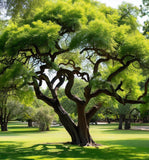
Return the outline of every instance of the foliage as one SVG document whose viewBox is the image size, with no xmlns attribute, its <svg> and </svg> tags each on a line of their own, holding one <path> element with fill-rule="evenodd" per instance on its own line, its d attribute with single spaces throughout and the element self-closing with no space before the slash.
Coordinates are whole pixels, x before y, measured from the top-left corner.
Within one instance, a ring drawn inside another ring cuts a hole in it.
<svg viewBox="0 0 149 160">
<path fill-rule="evenodd" d="M 42 131 L 48 131 L 49 129 L 49 125 L 51 124 L 53 117 L 52 112 L 51 114 L 51 109 L 48 107 L 41 107 L 37 109 L 35 116 L 35 120 L 39 125 L 39 130 Z"/>
<path fill-rule="evenodd" d="M 22 16 L 20 17 L 26 18 L 33 15 L 35 11 L 36 8 L 40 6 L 42 6 L 42 5 L 45 1 L 43 0 L 42 2 L 39 0 L 7 0 L 6 8 L 7 10 L 7 15 L 12 17 L 15 21 L 15 18 L 18 16 Z"/>
</svg>

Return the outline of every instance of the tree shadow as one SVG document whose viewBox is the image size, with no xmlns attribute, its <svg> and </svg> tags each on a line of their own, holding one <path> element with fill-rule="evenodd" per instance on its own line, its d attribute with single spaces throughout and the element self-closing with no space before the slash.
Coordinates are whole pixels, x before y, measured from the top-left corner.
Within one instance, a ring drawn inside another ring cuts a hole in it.
<svg viewBox="0 0 149 160">
<path fill-rule="evenodd" d="M 9 136 L 13 135 L 18 136 L 18 135 L 22 135 L 23 133 L 23 135 L 28 134 L 36 134 L 34 133 L 39 134 L 43 132 L 49 132 L 58 131 L 58 128 L 53 128 L 48 131 L 39 131 L 39 129 L 38 128 L 34 128 L 22 127 L 24 128 L 21 127 L 14 127 L 10 128 L 9 126 L 8 131 L 0 132 L 0 136 L 7 136 L 11 135 Z M 21 130 L 19 129 L 21 128 Z M 12 129 L 14 130 L 11 130 Z"/>
<path fill-rule="evenodd" d="M 126 130 L 122 129 L 124 130 L 114 129 L 108 129 L 104 130 L 99 130 L 105 134 L 148 134 L 149 132 L 148 130 L 137 130 L 129 129 L 131 130 Z"/>
<path fill-rule="evenodd" d="M 149 158 L 143 151 L 139 154 L 141 154 L 140 157 L 135 150 L 137 148 L 133 147 L 125 147 L 117 145 L 113 146 L 108 146 L 110 147 L 105 146 L 97 148 L 93 147 L 83 147 L 75 146 L 68 144 L 56 144 L 58 143 L 52 144 L 37 144 L 30 147 L 23 147 L 23 143 L 19 143 L 4 141 L 0 143 L 0 159 L 3 160 L 8 160 L 6 159 L 13 160 L 25 160 L 46 159 L 50 159 L 54 158 L 58 160 L 59 159 L 65 159 L 69 158 L 73 160 L 74 159 L 79 158 L 77 159 L 87 160 L 91 160 L 89 159 L 96 160 L 114 160 L 118 159 L 123 160 L 148 160 Z"/>
</svg>

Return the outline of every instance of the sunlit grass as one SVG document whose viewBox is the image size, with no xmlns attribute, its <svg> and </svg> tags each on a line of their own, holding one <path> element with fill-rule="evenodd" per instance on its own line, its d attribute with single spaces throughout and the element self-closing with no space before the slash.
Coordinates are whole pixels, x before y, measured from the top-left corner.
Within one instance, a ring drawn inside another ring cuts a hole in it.
<svg viewBox="0 0 149 160">
<path fill-rule="evenodd" d="M 46 160 L 50 159 L 55 160 L 74 160 L 72 159 L 79 160 L 138 160 L 149 160 L 149 131 L 124 130 L 117 130 L 117 124 L 107 125 L 95 125 L 90 127 L 91 132 L 93 139 L 98 143 L 103 145 L 98 148 L 92 147 L 82 147 L 65 144 L 63 143 L 71 140 L 69 136 L 63 127 L 52 127 L 50 131 L 46 132 L 41 132 L 36 128 L 27 128 L 26 123 L 15 123 L 13 122 L 9 124 L 9 132 L 0 132 L 0 160 Z"/>
</svg>

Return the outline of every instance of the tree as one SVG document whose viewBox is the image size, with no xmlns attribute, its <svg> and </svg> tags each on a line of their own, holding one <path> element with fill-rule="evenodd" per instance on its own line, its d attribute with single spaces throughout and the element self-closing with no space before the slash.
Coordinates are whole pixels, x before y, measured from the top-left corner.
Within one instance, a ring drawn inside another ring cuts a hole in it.
<svg viewBox="0 0 149 160">
<path fill-rule="evenodd" d="M 28 106 L 24 104 L 20 105 L 20 108 L 19 108 L 17 113 L 16 114 L 17 120 L 22 121 L 27 121 L 28 123 L 28 127 L 33 127 L 33 123 L 35 120 L 36 108 L 31 106 Z"/>
<path fill-rule="evenodd" d="M 28 72 L 25 71 L 25 68 L 19 63 L 18 62 L 14 63 L 14 58 L 9 57 L 9 58 L 3 55 L 1 55 L 0 58 L 0 63 L 1 61 L 0 68 L 0 118 L 1 130 L 3 131 L 7 131 L 7 125 L 9 120 L 13 113 L 15 109 L 11 108 L 10 103 L 10 98 L 14 101 L 18 101 L 18 97 L 20 100 L 23 99 L 24 99 L 24 101 L 26 96 L 28 100 L 29 102 L 29 98 L 30 100 L 32 96 L 31 95 L 32 89 L 24 85 L 26 84 L 25 79 L 27 78 L 27 73 L 26 76 L 23 74 Z M 26 93 L 29 95 L 25 96 L 23 96 L 25 92 L 26 95 Z M 18 105 L 15 106 L 16 108 Z M 12 105 L 13 107 L 14 107 L 14 105 Z M 27 104 L 27 101 L 26 102 Z"/>
<path fill-rule="evenodd" d="M 54 109 L 63 125 L 70 135 L 72 140 L 72 144 L 83 145 L 96 145 L 89 132 L 89 122 L 92 117 L 101 107 L 103 103 L 101 96 L 111 97 L 122 104 L 135 104 L 146 103 L 141 99 L 147 94 L 140 91 L 139 81 L 146 81 L 148 74 L 145 78 L 140 74 L 145 71 L 149 61 L 148 54 L 148 41 L 137 29 L 136 15 L 123 17 L 121 7 L 119 10 L 113 9 L 97 2 L 91 1 L 65 1 L 60 0 L 58 1 L 51 1 L 47 2 L 38 10 L 36 14 L 28 19 L 28 21 L 22 19 L 15 23 L 10 23 L 0 35 L 0 52 L 5 55 L 15 57 L 15 61 L 18 60 L 24 65 L 33 66 L 34 75 L 32 73 L 32 79 L 27 78 L 28 84 L 33 85 L 37 98 L 43 101 Z M 58 96 L 58 90 L 65 81 L 65 95 L 76 104 L 78 118 L 78 122 L 76 125 L 62 106 Z M 80 79 L 80 81 L 84 81 L 86 85 L 83 90 L 83 98 L 78 95 L 74 95 L 71 91 L 76 78 Z M 49 96 L 45 95 L 41 88 L 43 82 L 45 82 L 50 92 Z M 92 108 L 88 109 L 87 108 L 91 100 L 96 97 L 98 97 L 96 103 Z M 134 70 L 137 70 L 137 81 L 131 81 L 130 77 Z M 126 4 L 125 8 L 128 9 Z"/>
<path fill-rule="evenodd" d="M 51 113 L 51 109 L 48 107 L 41 107 L 37 109 L 37 112 L 35 116 L 35 119 L 39 126 L 39 130 L 42 131 L 49 131 L 49 127 L 52 121 L 53 117 Z"/>
</svg>

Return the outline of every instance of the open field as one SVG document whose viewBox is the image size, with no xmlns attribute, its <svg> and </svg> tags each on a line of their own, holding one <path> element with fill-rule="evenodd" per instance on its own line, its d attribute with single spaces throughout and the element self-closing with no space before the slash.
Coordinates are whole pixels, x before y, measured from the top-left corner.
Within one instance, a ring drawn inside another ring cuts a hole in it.
<svg viewBox="0 0 149 160">
<path fill-rule="evenodd" d="M 82 147 L 69 145 L 67 144 L 63 144 L 63 142 L 67 142 L 71 140 L 69 136 L 63 127 L 52 127 L 51 131 L 45 132 L 41 132 L 36 128 L 27 128 L 25 124 L 21 123 L 11 122 L 9 125 L 9 132 L 0 132 L 0 160 L 60 160 L 103 160 L 149 160 L 149 131 L 135 130 L 117 130 L 117 124 L 107 125 L 108 124 L 100 125 L 95 125 L 91 126 L 91 132 L 93 139 L 98 143 L 103 145 L 98 148 L 90 147 Z"/>
</svg>

